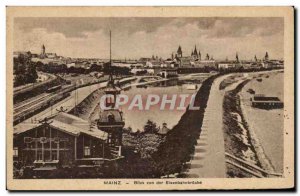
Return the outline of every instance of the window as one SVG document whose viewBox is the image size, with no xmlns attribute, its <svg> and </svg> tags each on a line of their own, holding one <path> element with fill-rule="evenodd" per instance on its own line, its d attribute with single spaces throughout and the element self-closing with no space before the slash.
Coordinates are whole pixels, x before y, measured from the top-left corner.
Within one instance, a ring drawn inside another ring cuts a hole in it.
<svg viewBox="0 0 300 196">
<path fill-rule="evenodd" d="M 51 160 L 58 160 L 57 156 L 57 152 L 56 151 L 52 151 L 52 155 Z"/>
<path fill-rule="evenodd" d="M 106 103 L 109 104 L 115 103 L 114 102 L 114 96 L 112 95 L 108 95 L 106 99 Z"/>
<path fill-rule="evenodd" d="M 37 160 L 42 161 L 43 161 L 43 156 L 41 151 L 40 150 L 37 154 Z"/>
<path fill-rule="evenodd" d="M 84 149 L 84 156 L 90 156 L 91 155 L 90 148 L 91 147 L 85 146 Z"/>
<path fill-rule="evenodd" d="M 13 149 L 13 155 L 14 157 L 18 157 L 18 148 L 16 147 L 14 148 Z"/>
<path fill-rule="evenodd" d="M 113 114 L 109 114 L 108 117 L 108 122 L 111 123 L 115 122 L 115 118 Z"/>
</svg>

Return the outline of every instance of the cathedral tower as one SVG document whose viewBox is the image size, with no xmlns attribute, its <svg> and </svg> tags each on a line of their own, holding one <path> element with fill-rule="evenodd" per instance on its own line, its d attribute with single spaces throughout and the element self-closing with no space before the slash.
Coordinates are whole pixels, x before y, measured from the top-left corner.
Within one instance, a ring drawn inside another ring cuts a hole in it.
<svg viewBox="0 0 300 196">
<path fill-rule="evenodd" d="M 180 44 L 177 51 L 177 57 L 182 57 L 182 50 Z"/>
</svg>

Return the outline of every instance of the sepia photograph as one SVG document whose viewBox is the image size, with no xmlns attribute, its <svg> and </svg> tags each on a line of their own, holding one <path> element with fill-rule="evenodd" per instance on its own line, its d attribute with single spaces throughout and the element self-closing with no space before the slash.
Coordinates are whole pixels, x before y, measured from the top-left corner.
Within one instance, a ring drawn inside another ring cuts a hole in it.
<svg viewBox="0 0 300 196">
<path fill-rule="evenodd" d="M 294 187 L 294 20 L 292 7 L 113 7 L 7 7 L 7 166 L 7 181 L 9 190 L 187 190 L 210 189 L 273 189 Z"/>
</svg>

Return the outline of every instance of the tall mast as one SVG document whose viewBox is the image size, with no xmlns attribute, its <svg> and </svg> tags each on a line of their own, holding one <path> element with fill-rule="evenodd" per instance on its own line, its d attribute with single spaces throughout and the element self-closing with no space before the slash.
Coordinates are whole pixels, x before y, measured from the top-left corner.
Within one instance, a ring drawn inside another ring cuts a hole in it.
<svg viewBox="0 0 300 196">
<path fill-rule="evenodd" d="M 111 57 L 111 29 L 110 31 L 110 67 L 112 62 Z"/>
<path fill-rule="evenodd" d="M 112 73 L 112 65 L 111 50 L 111 29 L 110 32 L 110 55 L 109 70 L 109 83 L 111 83 L 111 85 L 114 85 Z"/>
</svg>

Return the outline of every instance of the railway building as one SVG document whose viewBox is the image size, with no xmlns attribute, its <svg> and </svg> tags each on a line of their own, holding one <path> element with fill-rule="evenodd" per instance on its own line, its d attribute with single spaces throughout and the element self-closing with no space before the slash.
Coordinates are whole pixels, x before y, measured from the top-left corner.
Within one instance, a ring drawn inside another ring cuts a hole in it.
<svg viewBox="0 0 300 196">
<path fill-rule="evenodd" d="M 70 114 L 61 112 L 55 118 L 36 124 L 28 124 L 27 126 L 17 127 L 14 131 L 14 148 L 14 163 L 23 167 L 31 168 L 34 171 L 54 170 L 59 168 L 86 167 L 101 167 L 109 162 L 116 161 L 122 158 L 121 153 L 121 148 L 117 148 L 117 151 L 112 151 L 112 146 L 120 145 L 120 141 L 113 140 L 109 131 L 100 130 L 97 126 L 93 126 L 87 121 Z"/>
</svg>

